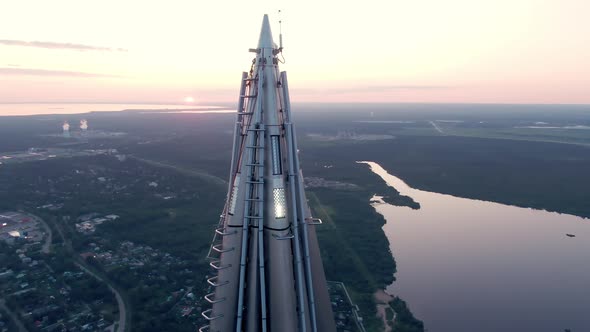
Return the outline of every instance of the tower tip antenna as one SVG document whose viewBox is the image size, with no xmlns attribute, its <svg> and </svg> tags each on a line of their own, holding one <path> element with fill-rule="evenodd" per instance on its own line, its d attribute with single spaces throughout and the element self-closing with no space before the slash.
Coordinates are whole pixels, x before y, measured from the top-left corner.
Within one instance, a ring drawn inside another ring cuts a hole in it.
<svg viewBox="0 0 590 332">
<path fill-rule="evenodd" d="M 278 12 L 279 22 L 279 50 L 283 51 L 282 50 L 283 48 L 282 33 L 282 24 L 281 11 L 279 8 Z"/>
</svg>

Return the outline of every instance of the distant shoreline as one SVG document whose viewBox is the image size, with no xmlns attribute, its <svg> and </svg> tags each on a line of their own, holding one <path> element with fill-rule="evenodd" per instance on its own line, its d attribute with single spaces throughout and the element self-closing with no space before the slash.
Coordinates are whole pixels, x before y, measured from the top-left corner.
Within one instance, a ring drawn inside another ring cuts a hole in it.
<svg viewBox="0 0 590 332">
<path fill-rule="evenodd" d="M 173 112 L 176 111 L 195 111 L 210 112 L 224 110 L 228 108 L 224 106 L 210 105 L 165 104 L 141 104 L 125 103 L 121 104 L 117 103 L 113 104 L 109 103 L 0 103 L 0 117 L 7 116 L 37 116 L 60 115 L 83 114 L 98 112 L 147 111 Z"/>
</svg>

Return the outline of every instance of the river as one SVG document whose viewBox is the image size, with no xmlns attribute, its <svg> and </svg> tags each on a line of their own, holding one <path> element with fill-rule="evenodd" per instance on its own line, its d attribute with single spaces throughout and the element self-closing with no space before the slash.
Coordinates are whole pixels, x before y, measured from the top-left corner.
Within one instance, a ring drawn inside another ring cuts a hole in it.
<svg viewBox="0 0 590 332">
<path fill-rule="evenodd" d="M 379 176 L 403 195 L 410 196 L 422 206 L 419 210 L 395 206 L 382 202 L 373 204 L 376 211 L 384 216 L 387 224 L 382 228 L 390 241 L 390 248 L 397 263 L 396 281 L 385 290 L 406 300 L 416 317 L 424 321 L 426 329 L 430 332 L 545 331 L 590 331 L 590 220 L 575 216 L 463 198 L 414 189 L 373 162 L 365 162 Z"/>
</svg>

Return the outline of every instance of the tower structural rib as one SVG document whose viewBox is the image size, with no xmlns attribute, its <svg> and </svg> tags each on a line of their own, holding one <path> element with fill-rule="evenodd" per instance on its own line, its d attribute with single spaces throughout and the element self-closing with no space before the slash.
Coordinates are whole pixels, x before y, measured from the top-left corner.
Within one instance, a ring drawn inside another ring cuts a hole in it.
<svg viewBox="0 0 590 332">
<path fill-rule="evenodd" d="M 264 15 L 257 48 L 250 50 L 256 54 L 251 70 L 242 74 L 240 94 L 235 127 L 227 200 L 216 230 L 209 254 L 214 275 L 207 280 L 212 291 L 204 297 L 212 306 L 201 314 L 210 322 L 201 331 L 239 332 L 269 331 L 292 332 L 336 331 L 315 229 L 322 221 L 312 217 L 305 195 L 298 154 L 295 129 L 293 125 L 286 72 L 280 72 L 277 55 L 283 50 L 274 43 L 268 17 Z"/>
</svg>

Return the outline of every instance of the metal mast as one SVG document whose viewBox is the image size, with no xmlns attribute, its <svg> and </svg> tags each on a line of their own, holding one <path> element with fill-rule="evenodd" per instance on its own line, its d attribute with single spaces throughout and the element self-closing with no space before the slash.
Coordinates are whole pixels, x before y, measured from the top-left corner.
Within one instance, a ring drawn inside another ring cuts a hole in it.
<svg viewBox="0 0 590 332">
<path fill-rule="evenodd" d="M 299 161 L 295 130 L 291 121 L 291 111 L 286 72 L 279 72 L 277 55 L 283 50 L 273 42 L 268 16 L 264 16 L 257 49 L 249 50 L 256 54 L 251 71 L 243 73 L 236 121 L 227 200 L 210 250 L 211 264 L 217 274 L 207 280 L 214 290 L 204 297 L 212 306 L 201 314 L 210 322 L 199 331 L 239 332 L 270 331 L 292 332 L 299 331 L 336 331 L 314 225 L 321 224 L 321 220 L 312 217 L 305 195 Z"/>
</svg>

